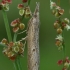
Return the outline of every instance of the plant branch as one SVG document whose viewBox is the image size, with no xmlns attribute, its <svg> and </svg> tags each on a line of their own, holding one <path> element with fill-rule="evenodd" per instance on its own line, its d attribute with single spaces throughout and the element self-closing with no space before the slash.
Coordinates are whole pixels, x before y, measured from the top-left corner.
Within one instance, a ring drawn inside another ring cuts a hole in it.
<svg viewBox="0 0 70 70">
<path fill-rule="evenodd" d="M 27 35 L 24 39 L 23 37 L 21 40 L 18 41 L 22 41 L 27 39 Z"/>
<path fill-rule="evenodd" d="M 19 33 L 17 34 L 21 34 L 27 31 L 28 30 L 25 30 Z"/>
</svg>

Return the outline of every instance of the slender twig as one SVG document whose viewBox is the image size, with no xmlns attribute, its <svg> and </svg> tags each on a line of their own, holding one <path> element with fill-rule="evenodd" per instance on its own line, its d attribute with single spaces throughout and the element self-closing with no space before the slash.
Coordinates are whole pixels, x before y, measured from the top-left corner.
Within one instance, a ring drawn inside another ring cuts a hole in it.
<svg viewBox="0 0 70 70">
<path fill-rule="evenodd" d="M 27 35 L 24 39 L 23 37 L 21 40 L 18 41 L 22 41 L 27 39 Z"/>
<path fill-rule="evenodd" d="M 28 30 L 25 30 L 19 33 L 16 34 L 21 34 L 27 31 Z"/>
<path fill-rule="evenodd" d="M 26 41 L 25 39 L 24 48 L 25 50 Z"/>
</svg>

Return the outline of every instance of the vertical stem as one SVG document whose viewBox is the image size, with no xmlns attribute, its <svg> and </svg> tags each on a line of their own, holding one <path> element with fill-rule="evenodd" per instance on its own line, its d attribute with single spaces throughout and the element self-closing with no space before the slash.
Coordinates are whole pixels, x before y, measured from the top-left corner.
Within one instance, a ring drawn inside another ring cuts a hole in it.
<svg viewBox="0 0 70 70">
<path fill-rule="evenodd" d="M 14 34 L 13 42 L 16 42 L 17 37 L 17 33 Z"/>
<path fill-rule="evenodd" d="M 6 30 L 9 42 L 12 41 L 12 38 L 10 29 L 8 20 L 6 12 L 3 10 L 2 11 L 2 12 L 4 20 Z"/>
<path fill-rule="evenodd" d="M 20 56 L 17 56 L 16 60 L 15 60 L 14 64 L 16 68 L 14 69 L 18 70 L 22 70 L 22 68 L 20 62 Z M 14 34 L 13 42 L 16 42 L 17 37 L 17 33 Z"/>
<path fill-rule="evenodd" d="M 62 46 L 63 44 L 63 61 L 65 60 L 65 47 L 64 36 L 63 31 L 62 33 L 63 41 Z M 63 67 L 64 67 L 64 63 L 63 63 Z"/>
<path fill-rule="evenodd" d="M 36 7 L 33 15 L 28 24 L 30 24 L 28 26 L 28 30 L 27 35 L 29 36 L 27 36 L 28 50 L 28 70 L 39 70 L 39 63 L 40 59 L 39 55 L 40 57 L 39 52 L 39 24 L 40 26 L 39 21 L 39 3 L 36 3 Z"/>
<path fill-rule="evenodd" d="M 16 63 L 15 61 L 15 65 L 17 69 L 18 70 L 22 70 L 21 64 L 20 61 L 20 56 L 17 56 L 16 61 L 15 59 Z M 14 34 L 13 42 L 16 42 L 17 37 L 17 33 Z"/>
<path fill-rule="evenodd" d="M 30 5 L 31 0 L 28 0 L 28 5 Z"/>
<path fill-rule="evenodd" d="M 17 61 L 17 65 L 18 63 L 19 70 L 23 70 L 22 69 L 20 61 L 20 56 L 18 56 Z"/>
<path fill-rule="evenodd" d="M 64 38 L 64 34 L 62 32 L 63 42 L 63 61 L 65 58 L 65 45 Z"/>
<path fill-rule="evenodd" d="M 15 66 L 16 68 L 14 69 L 18 70 L 22 70 L 21 63 L 20 62 L 20 58 L 19 55 L 15 62 Z M 13 41 L 16 42 L 17 37 L 17 33 L 15 33 L 14 36 Z M 20 21 L 22 21 L 24 19 L 24 15 L 21 19 L 20 17 Z M 28 0 L 28 5 L 30 5 L 30 1 L 32 0 Z"/>
<path fill-rule="evenodd" d="M 14 64 L 15 70 L 19 70 L 18 63 L 17 65 L 17 60 L 16 60 L 12 63 Z"/>
</svg>

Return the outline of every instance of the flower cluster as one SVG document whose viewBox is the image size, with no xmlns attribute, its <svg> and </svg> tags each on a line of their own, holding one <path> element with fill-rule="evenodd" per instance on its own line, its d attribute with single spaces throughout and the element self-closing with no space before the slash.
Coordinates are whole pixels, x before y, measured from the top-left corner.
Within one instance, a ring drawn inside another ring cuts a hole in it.
<svg viewBox="0 0 70 70">
<path fill-rule="evenodd" d="M 31 13 L 30 8 L 29 6 L 25 6 L 22 4 L 18 4 L 18 7 L 17 7 L 19 10 L 19 15 L 21 16 L 30 17 Z M 27 3 L 29 1 L 27 0 L 22 0 L 23 3 Z"/>
<path fill-rule="evenodd" d="M 15 32 L 15 33 L 19 31 L 19 30 L 23 30 L 25 27 L 26 26 L 22 23 L 21 23 L 19 18 L 11 22 L 11 26 L 13 27 L 13 32 Z"/>
<path fill-rule="evenodd" d="M 58 50 L 63 50 L 64 55 L 63 53 L 64 57 L 63 60 L 59 60 L 58 63 L 58 65 L 63 65 L 63 66 L 62 70 L 68 70 L 70 65 L 70 62 L 69 57 L 66 57 L 66 60 L 65 57 L 65 46 L 63 34 L 64 29 L 65 29 L 69 30 L 70 28 L 70 22 L 68 18 L 65 18 L 61 19 L 61 17 L 64 13 L 64 9 L 63 9 L 59 6 L 57 6 L 55 2 L 53 2 L 50 0 L 50 7 L 52 10 L 53 15 L 58 19 L 54 22 L 54 28 L 55 28 L 58 35 L 57 36 L 55 39 L 56 40 L 55 43 L 58 48 Z"/>
<path fill-rule="evenodd" d="M 0 4 L 0 10 L 2 10 L 2 9 L 6 11 L 10 10 L 9 9 L 9 4 L 12 3 L 12 0 L 2 0 L 2 2 Z"/>
<path fill-rule="evenodd" d="M 21 16 L 25 16 L 26 18 L 31 16 L 31 11 L 29 6 L 26 6 L 26 7 L 22 4 L 18 4 L 19 14 Z"/>
<path fill-rule="evenodd" d="M 64 60 L 60 60 L 56 63 L 59 65 L 62 65 L 63 63 L 63 67 L 62 70 L 68 70 L 70 65 L 70 62 L 69 57 L 65 57 L 67 58 Z"/>
<path fill-rule="evenodd" d="M 63 39 L 62 34 L 64 29 L 70 30 L 68 29 L 70 29 L 69 20 L 70 19 L 64 18 L 63 20 L 57 19 L 59 20 L 56 20 L 54 24 L 54 28 L 56 29 L 58 36 L 56 38 L 56 42 L 55 43 L 59 50 L 61 50 L 63 47 Z"/>
<path fill-rule="evenodd" d="M 68 29 L 70 29 L 69 20 L 70 19 L 65 18 L 61 20 L 60 19 L 56 20 L 54 24 L 54 28 L 56 29 L 58 36 L 56 38 L 56 42 L 55 43 L 58 48 L 58 50 L 62 50 L 63 48 L 63 42 L 64 44 L 62 34 L 64 29 L 70 30 Z"/>
<path fill-rule="evenodd" d="M 56 15 L 54 16 L 58 18 L 54 23 L 54 27 L 56 30 L 58 35 L 56 39 L 56 42 L 55 43 L 58 48 L 58 50 L 61 50 L 63 47 L 63 39 L 62 34 L 64 29 L 65 29 L 69 30 L 70 28 L 70 24 L 68 23 L 70 23 L 68 18 L 62 18 L 64 19 L 59 18 L 63 15 L 64 11 L 65 10 L 60 8 L 62 7 L 57 6 L 55 2 L 51 2 L 50 4 L 52 4 L 50 6 L 52 10 L 53 15 Z"/>
<path fill-rule="evenodd" d="M 64 30 L 65 29 L 69 30 L 70 28 L 70 23 L 68 18 L 60 19 L 59 17 L 58 20 L 57 19 L 54 23 L 54 28 L 57 29 L 57 32 L 58 34 L 63 32 L 61 31 Z M 59 28 L 59 29 L 58 30 L 58 28 Z M 61 30 L 61 29 L 62 29 L 62 30 Z"/>
<path fill-rule="evenodd" d="M 21 42 L 20 41 L 16 42 L 12 42 L 8 43 L 8 42 L 5 38 L 1 41 L 1 43 L 7 46 L 5 48 L 4 46 L 3 52 L 9 59 L 14 60 L 16 59 L 18 55 L 21 55 L 22 56 L 24 52 L 24 44 Z"/>
<path fill-rule="evenodd" d="M 58 50 L 62 50 L 63 48 L 63 37 L 60 35 L 58 35 L 56 39 L 56 42 L 55 43 L 58 48 Z"/>
<path fill-rule="evenodd" d="M 65 10 L 60 8 L 62 7 L 57 6 L 56 3 L 51 1 L 50 4 L 50 8 L 52 9 L 52 13 L 57 17 L 61 17 L 59 16 L 63 15 L 64 11 Z"/>
</svg>

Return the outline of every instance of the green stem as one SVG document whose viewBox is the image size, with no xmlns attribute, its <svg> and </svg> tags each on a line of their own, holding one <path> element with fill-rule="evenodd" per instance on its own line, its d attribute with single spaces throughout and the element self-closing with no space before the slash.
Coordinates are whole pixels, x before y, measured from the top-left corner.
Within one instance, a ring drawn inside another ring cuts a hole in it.
<svg viewBox="0 0 70 70">
<path fill-rule="evenodd" d="M 18 70 L 22 70 L 22 69 L 20 61 L 20 56 L 17 56 L 19 57 L 15 60 L 18 62 L 15 62 L 15 69 Z M 17 33 L 14 34 L 13 42 L 16 42 L 17 37 Z M 21 19 L 20 17 L 20 21 L 22 21 L 24 19 L 24 15 Z M 28 5 L 30 5 L 31 0 L 28 0 Z"/>
<path fill-rule="evenodd" d="M 63 50 L 63 61 L 65 58 L 65 47 L 64 36 L 63 31 L 64 33 L 64 29 L 62 27 L 63 33 L 62 31 L 63 43 L 62 42 Z M 61 18 L 59 17 L 58 19 L 60 23 L 60 26 L 62 26 L 61 22 Z"/>
<path fill-rule="evenodd" d="M 17 61 L 18 67 L 19 65 L 19 70 L 23 70 L 22 69 L 20 61 L 20 56 L 18 56 Z"/>
<path fill-rule="evenodd" d="M 15 70 L 19 70 L 18 64 L 17 63 L 17 59 L 16 59 L 13 64 L 14 64 Z"/>
<path fill-rule="evenodd" d="M 65 47 L 64 36 L 63 31 L 62 33 L 63 41 L 62 46 L 63 44 L 63 61 L 65 60 Z M 63 63 L 63 67 L 64 67 L 64 63 Z"/>
<path fill-rule="evenodd" d="M 14 69 L 18 70 L 22 70 L 22 68 L 20 62 L 20 56 L 17 56 L 16 60 L 15 61 L 15 66 L 16 68 Z M 13 42 L 16 42 L 17 37 L 17 33 L 14 34 Z"/>
<path fill-rule="evenodd" d="M 8 20 L 7 15 L 7 14 L 3 9 L 2 12 L 4 20 L 6 30 L 9 42 L 12 41 L 12 38 L 10 29 Z"/>
<path fill-rule="evenodd" d="M 65 45 L 64 38 L 64 34 L 62 32 L 63 41 L 63 45 L 62 43 L 63 47 L 63 59 L 65 59 Z"/>
<path fill-rule="evenodd" d="M 63 58 L 65 59 L 65 44 L 63 44 L 63 56 L 64 54 Z"/>
<path fill-rule="evenodd" d="M 28 0 L 28 5 L 30 5 L 31 0 Z"/>
<path fill-rule="evenodd" d="M 13 42 L 16 42 L 17 37 L 17 33 L 14 34 Z"/>
</svg>

